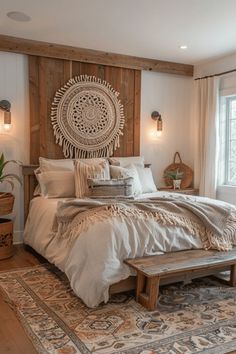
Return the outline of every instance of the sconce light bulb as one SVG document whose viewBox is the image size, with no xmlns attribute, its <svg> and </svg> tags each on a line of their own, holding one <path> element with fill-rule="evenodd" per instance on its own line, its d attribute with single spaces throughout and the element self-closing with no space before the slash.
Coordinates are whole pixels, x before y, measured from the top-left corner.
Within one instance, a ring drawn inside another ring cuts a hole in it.
<svg viewBox="0 0 236 354">
<path fill-rule="evenodd" d="M 11 129 L 11 124 L 4 124 L 4 130 L 6 131 L 10 131 Z"/>
</svg>

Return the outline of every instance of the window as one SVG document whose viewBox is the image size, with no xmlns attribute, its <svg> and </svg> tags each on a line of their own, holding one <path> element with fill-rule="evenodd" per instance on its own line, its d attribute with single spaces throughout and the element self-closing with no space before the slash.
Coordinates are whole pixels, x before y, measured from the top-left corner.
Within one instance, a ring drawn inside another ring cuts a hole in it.
<svg viewBox="0 0 236 354">
<path fill-rule="evenodd" d="M 228 185 L 232 185 L 236 186 L 236 95 L 231 96 L 225 96 L 221 97 L 220 128 L 220 169 L 219 173 L 220 177 L 220 184 Z"/>
</svg>

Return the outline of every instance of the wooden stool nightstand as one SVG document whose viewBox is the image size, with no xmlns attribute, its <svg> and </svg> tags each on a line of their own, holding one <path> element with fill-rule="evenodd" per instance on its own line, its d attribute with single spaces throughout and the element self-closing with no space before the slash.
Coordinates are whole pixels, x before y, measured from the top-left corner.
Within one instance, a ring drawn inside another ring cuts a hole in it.
<svg viewBox="0 0 236 354">
<path fill-rule="evenodd" d="M 161 188 L 157 189 L 160 191 L 164 191 L 172 193 L 179 193 L 189 195 L 197 195 L 195 196 L 199 195 L 199 190 L 194 188 L 179 189 L 175 189 L 175 191 L 173 188 L 163 187 L 165 188 Z"/>
</svg>

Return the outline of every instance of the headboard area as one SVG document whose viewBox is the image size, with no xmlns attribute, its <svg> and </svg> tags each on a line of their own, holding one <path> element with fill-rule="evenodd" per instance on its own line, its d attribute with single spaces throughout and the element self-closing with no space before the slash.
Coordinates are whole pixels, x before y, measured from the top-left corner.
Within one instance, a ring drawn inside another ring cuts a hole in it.
<svg viewBox="0 0 236 354">
<path fill-rule="evenodd" d="M 140 152 L 140 102 L 141 80 L 141 71 L 137 70 L 96 64 L 84 63 L 75 61 L 34 56 L 29 56 L 29 74 L 30 120 L 30 164 L 38 164 L 39 156 L 51 158 L 64 158 L 62 148 L 56 143 L 50 116 L 52 103 L 56 93 L 68 80 L 77 76 L 84 75 L 93 76 L 101 81 L 105 80 L 115 90 L 119 92 L 119 99 L 123 105 L 125 121 L 123 130 L 123 134 L 120 138 L 120 147 L 114 152 L 114 156 L 137 156 Z"/>
<path fill-rule="evenodd" d="M 23 166 L 24 186 L 24 208 L 25 220 L 28 214 L 29 205 L 30 201 L 33 197 L 33 192 L 36 185 L 36 180 L 33 172 L 37 168 L 40 156 L 55 159 L 65 158 L 61 147 L 56 143 L 51 118 L 51 109 L 53 100 L 56 93 L 68 80 L 81 75 L 85 75 L 92 76 L 101 81 L 105 80 L 115 91 L 119 92 L 119 99 L 123 107 L 124 119 L 125 117 L 123 133 L 120 137 L 120 145 L 114 152 L 114 156 L 138 156 L 140 153 L 140 111 L 141 89 L 141 70 L 115 67 L 108 65 L 95 64 L 76 61 L 65 59 L 59 59 L 30 55 L 28 56 L 29 70 L 29 89 L 30 111 L 30 165 Z"/>
</svg>

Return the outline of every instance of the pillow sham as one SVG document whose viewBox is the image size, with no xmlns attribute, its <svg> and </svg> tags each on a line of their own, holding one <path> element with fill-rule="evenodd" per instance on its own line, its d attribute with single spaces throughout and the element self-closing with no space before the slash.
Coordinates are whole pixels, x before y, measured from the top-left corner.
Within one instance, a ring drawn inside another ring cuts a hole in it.
<svg viewBox="0 0 236 354">
<path fill-rule="evenodd" d="M 45 197 L 50 198 L 64 198 L 75 197 L 75 185 L 74 172 L 72 171 L 47 171 L 49 172 L 45 172 L 39 173 L 37 174 L 37 178 L 39 183 L 40 189 L 40 194 Z"/>
<path fill-rule="evenodd" d="M 152 172 L 150 168 L 142 168 L 139 166 L 135 166 L 136 169 L 138 173 L 139 179 L 141 183 L 142 193 L 150 193 L 158 191 L 154 182 Z"/>
<path fill-rule="evenodd" d="M 130 157 L 113 157 L 109 158 L 109 161 L 111 165 L 119 166 L 124 167 L 126 167 L 130 165 L 130 164 L 137 165 L 141 167 L 144 167 L 144 158 L 140 156 L 132 156 Z"/>
<path fill-rule="evenodd" d="M 41 172 L 56 171 L 74 171 L 74 166 L 73 159 L 50 159 L 42 157 L 39 157 L 39 162 L 40 170 Z"/>
<path fill-rule="evenodd" d="M 88 179 L 101 179 L 105 180 L 106 179 L 110 179 L 110 174 L 108 161 L 105 158 L 104 160 L 97 163 L 91 164 L 86 163 L 80 160 L 76 160 L 75 163 L 75 193 L 77 198 L 82 198 L 88 196 L 89 196 L 90 193 L 88 183 Z"/>
<path fill-rule="evenodd" d="M 142 188 L 139 177 L 138 173 L 134 165 L 131 164 L 125 168 L 120 166 L 116 166 L 110 165 L 110 170 L 111 178 L 113 179 L 117 179 L 131 177 L 133 178 L 133 193 L 134 195 L 138 195 L 142 193 Z"/>
</svg>

